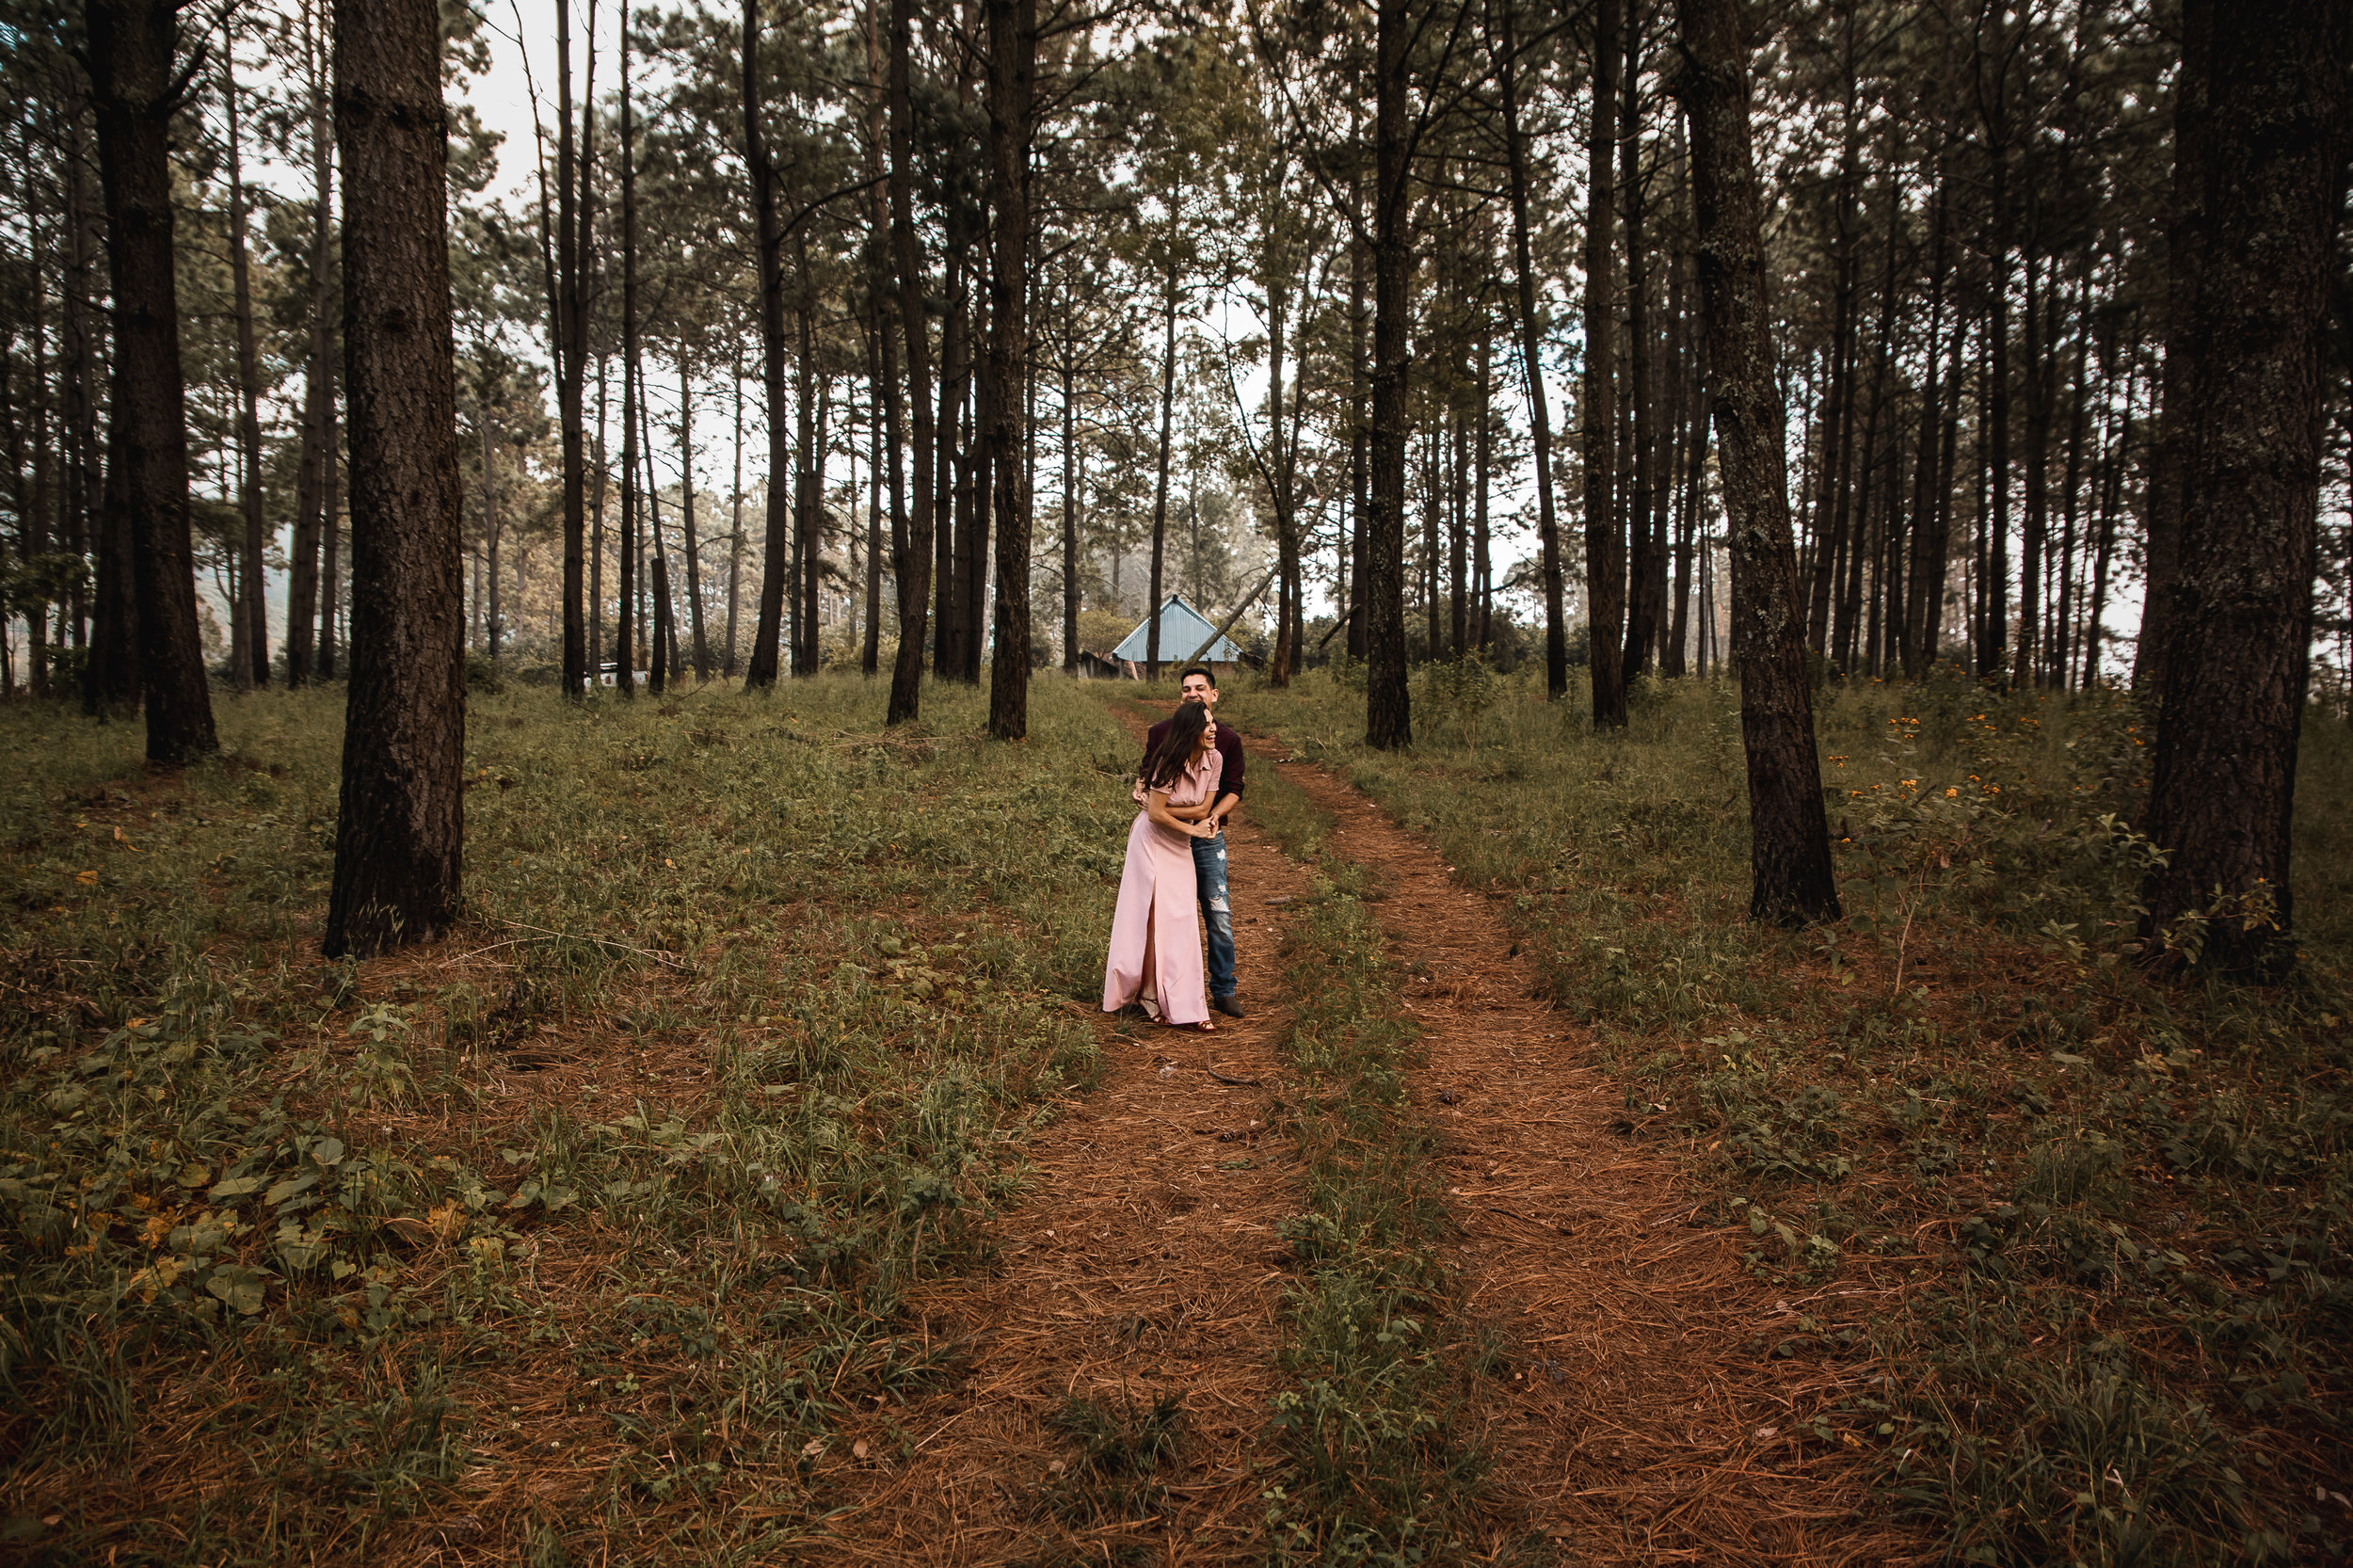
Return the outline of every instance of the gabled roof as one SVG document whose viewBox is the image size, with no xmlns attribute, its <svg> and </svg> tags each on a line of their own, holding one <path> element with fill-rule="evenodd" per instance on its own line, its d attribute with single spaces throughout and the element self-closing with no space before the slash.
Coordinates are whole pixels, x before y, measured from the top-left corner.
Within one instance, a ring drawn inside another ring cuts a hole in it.
<svg viewBox="0 0 2353 1568">
<path fill-rule="evenodd" d="M 1186 661 L 1216 632 L 1216 627 L 1179 594 L 1170 594 L 1160 611 L 1160 654 L 1162 664 Z M 1139 664 L 1146 660 L 1150 625 L 1148 616 L 1117 646 L 1112 657 Z M 1231 663 L 1239 658 L 1240 649 L 1230 637 L 1221 636 L 1201 657 L 1207 663 Z"/>
</svg>

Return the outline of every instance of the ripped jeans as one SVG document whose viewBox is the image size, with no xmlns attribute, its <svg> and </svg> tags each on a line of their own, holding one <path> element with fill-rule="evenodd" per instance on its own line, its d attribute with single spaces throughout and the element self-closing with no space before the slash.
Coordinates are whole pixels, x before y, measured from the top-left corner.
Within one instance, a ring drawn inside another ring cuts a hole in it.
<svg viewBox="0 0 2353 1568">
<path fill-rule="evenodd" d="M 1227 844 L 1223 833 L 1215 838 L 1192 840 L 1191 846 L 1196 875 L 1198 896 L 1208 933 L 1208 962 L 1209 989 L 1212 997 L 1230 997 L 1236 993 L 1235 949 L 1227 883 Z"/>
</svg>

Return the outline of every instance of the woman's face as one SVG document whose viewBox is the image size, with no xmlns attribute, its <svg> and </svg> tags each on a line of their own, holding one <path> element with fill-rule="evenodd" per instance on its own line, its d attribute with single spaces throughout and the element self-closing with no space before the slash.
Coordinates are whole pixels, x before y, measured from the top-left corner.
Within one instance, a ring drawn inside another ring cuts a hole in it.
<svg viewBox="0 0 2353 1568">
<path fill-rule="evenodd" d="M 1192 754 L 1194 759 L 1198 759 L 1213 748 L 1216 743 L 1216 725 L 1213 721 L 1204 726 L 1203 731 L 1196 740 Z"/>
</svg>

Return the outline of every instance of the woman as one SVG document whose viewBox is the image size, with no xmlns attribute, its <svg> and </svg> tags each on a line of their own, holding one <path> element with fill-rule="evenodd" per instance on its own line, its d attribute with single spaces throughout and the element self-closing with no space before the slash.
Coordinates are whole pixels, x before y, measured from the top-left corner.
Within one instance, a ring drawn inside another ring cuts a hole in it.
<svg viewBox="0 0 2353 1568">
<path fill-rule="evenodd" d="M 1146 758 L 1134 792 L 1144 808 L 1131 826 L 1107 963 L 1102 1009 L 1112 1013 L 1140 1000 L 1147 1013 L 1173 1026 L 1213 1032 L 1207 996 L 1207 974 L 1197 925 L 1196 876 L 1189 839 L 1214 837 L 1218 826 L 1205 818 L 1223 771 L 1213 720 L 1205 707 L 1188 702 L 1177 707 L 1160 744 Z"/>
</svg>

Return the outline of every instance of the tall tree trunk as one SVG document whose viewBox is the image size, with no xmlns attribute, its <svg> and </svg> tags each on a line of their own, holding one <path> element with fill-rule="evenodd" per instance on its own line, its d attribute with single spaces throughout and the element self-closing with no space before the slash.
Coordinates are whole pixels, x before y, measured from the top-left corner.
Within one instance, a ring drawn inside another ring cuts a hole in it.
<svg viewBox="0 0 2353 1568">
<path fill-rule="evenodd" d="M 1690 616 L 1696 555 L 1705 551 L 1703 480 L 1706 446 L 1707 413 L 1700 345 L 1691 340 L 1691 316 L 1685 315 L 1680 329 L 1686 341 L 1686 362 L 1681 371 L 1678 421 L 1684 426 L 1679 452 L 1682 472 L 1679 484 L 1671 472 L 1668 479 L 1678 490 L 1673 618 L 1663 669 L 1671 678 L 1684 675 L 1689 662 L 1689 648 L 1694 637 Z"/>
<path fill-rule="evenodd" d="M 56 496 L 53 482 L 51 415 L 53 408 L 47 328 L 48 248 L 39 213 L 28 210 L 24 216 L 26 250 L 30 275 L 27 324 L 32 341 L 32 376 L 28 390 L 33 427 L 33 473 L 30 490 L 21 507 L 19 536 L 23 560 L 29 565 L 40 561 L 53 550 L 52 526 Z M 48 659 L 50 602 L 43 592 L 26 606 L 28 688 L 37 698 L 49 694 Z M 22 123 L 27 167 L 33 162 L 31 116 Z"/>
<path fill-rule="evenodd" d="M 459 916 L 465 696 L 460 610 L 460 493 L 456 456 L 455 376 L 445 219 L 445 135 L 438 8 L 427 0 L 337 0 L 335 122 L 344 169 L 344 341 L 350 417 L 354 623 L 336 851 L 324 945 L 328 956 L 367 956 L 440 934 Z"/>
<path fill-rule="evenodd" d="M 79 114 L 65 116 L 64 155 L 68 163 L 63 181 L 68 256 L 60 367 L 63 424 L 67 441 L 65 501 L 58 544 L 70 557 L 89 554 L 95 543 L 96 504 L 102 482 L 100 447 L 95 420 L 97 342 L 100 332 L 90 302 L 95 296 L 95 246 L 92 242 Z M 66 602 L 59 641 L 88 651 L 88 593 L 78 577 Z M 85 664 L 86 696 L 97 675 L 95 659 Z"/>
<path fill-rule="evenodd" d="M 1989 427 L 1991 511 L 1986 568 L 1987 616 L 1978 670 L 1981 679 L 1999 679 L 2003 673 L 2003 655 L 2009 644 L 2009 548 L 2010 519 L 2010 424 L 2011 387 L 2009 288 L 2012 243 L 2008 187 L 2009 156 L 2006 139 L 1993 137 L 1989 251 L 1990 345 Z"/>
<path fill-rule="evenodd" d="M 1471 648 L 1471 409 L 1458 388 L 1449 437 L 1453 446 L 1448 466 L 1448 653 L 1459 662 Z"/>
<path fill-rule="evenodd" d="M 2025 511 L 2020 567 L 2020 587 L 2010 683 L 2022 690 L 2038 683 L 2041 669 L 2041 592 L 2046 536 L 2052 360 L 2048 346 L 2042 279 L 2036 249 L 2036 224 L 2030 219 L 2025 255 L 2025 346 L 2027 390 Z"/>
<path fill-rule="evenodd" d="M 660 514 L 659 484 L 653 470 L 653 441 L 641 372 L 638 408 L 648 532 L 652 547 L 651 574 L 652 618 L 648 689 L 651 694 L 663 694 L 682 673 L 676 633 L 676 616 Z"/>
<path fill-rule="evenodd" d="M 2167 354 L 2189 359 L 2189 423 L 2184 432 L 2180 561 L 2172 590 L 2147 833 L 2169 856 L 2144 883 L 2141 933 L 2152 961 L 2192 911 L 2207 911 L 2202 959 L 2224 971 L 2277 975 L 2295 962 L 2290 842 L 2298 743 L 2308 679 L 2326 383 L 2322 369 L 2349 131 L 2346 73 L 2353 61 L 2353 10 L 2290 0 L 2187 0 L 2211 40 L 2206 55 L 2203 244 L 2194 313 L 2170 325 Z"/>
<path fill-rule="evenodd" d="M 1614 251 L 1611 235 L 1614 216 L 1619 67 L 1622 63 L 1621 0 L 1596 0 L 1590 137 L 1584 322 L 1586 356 L 1582 416 L 1589 654 L 1593 722 L 1597 728 L 1621 728 L 1627 721 L 1621 637 L 1625 613 L 1625 536 L 1618 520 L 1616 485 L 1616 346 Z"/>
<path fill-rule="evenodd" d="M 1352 152 L 1358 154 L 1358 168 L 1351 185 L 1350 264 L 1350 455 L 1351 513 L 1342 546 L 1348 587 L 1343 616 L 1347 624 L 1346 648 L 1351 660 L 1366 659 L 1365 585 L 1369 560 L 1371 416 L 1369 408 L 1371 313 L 1368 305 L 1367 254 L 1362 209 L 1361 112 L 1352 124 Z"/>
<path fill-rule="evenodd" d="M 2098 685 L 2105 632 L 2102 624 L 2124 473 L 2129 464 L 2134 433 L 2136 379 L 2128 374 L 2125 403 L 2117 435 L 2108 455 L 2098 519 L 2092 578 L 2084 616 L 2081 684 L 2087 688 Z"/>
<path fill-rule="evenodd" d="M 487 655 L 494 664 L 500 657 L 502 635 L 499 568 L 501 525 L 498 514 L 494 459 L 495 444 L 489 384 L 486 374 L 478 413 L 483 485 L 483 531 L 488 571 Z"/>
<path fill-rule="evenodd" d="M 1490 511 L 1492 472 L 1494 316 L 1482 311 L 1480 322 L 1476 381 L 1475 479 L 1473 571 L 1477 585 L 1476 647 L 1483 656 L 1492 638 L 1492 578 Z"/>
<path fill-rule="evenodd" d="M 885 492 L 884 474 L 888 458 L 881 353 L 886 331 L 879 297 L 870 300 L 867 338 L 868 360 L 868 503 L 864 542 L 864 594 L 860 670 L 870 678 L 879 673 L 879 639 Z M 888 223 L 877 227 L 873 237 L 879 248 Z"/>
<path fill-rule="evenodd" d="M 603 631 L 604 623 L 603 571 L 604 552 L 604 516 L 607 480 L 606 460 L 609 361 L 606 350 L 600 347 L 598 356 L 598 422 L 593 463 L 594 488 L 589 499 L 588 584 L 586 613 L 588 642 L 588 676 L 593 684 L 601 684 L 604 658 Z M 730 622 L 730 658 L 733 646 L 732 618 Z"/>
<path fill-rule="evenodd" d="M 2189 337 L 2207 254 L 2206 219 L 2208 145 L 2215 104 L 2208 98 L 2217 6 L 2191 2 L 2181 11 L 2182 64 L 2175 76 L 2174 166 L 2166 222 L 2166 330 L 2169 342 Z M 2143 607 L 2131 680 L 2133 691 L 2144 706 L 2153 707 L 2168 683 L 2164 662 L 2169 643 L 2181 549 L 2185 450 L 2195 411 L 2191 405 L 2192 356 L 2167 354 L 2161 376 L 2146 503 Z"/>
<path fill-rule="evenodd" d="M 84 693 L 85 710 L 94 716 L 127 715 L 137 709 L 141 686 L 137 629 L 138 614 L 133 555 L 131 517 L 123 447 L 124 433 L 118 421 L 108 421 L 94 550 L 96 559 L 91 606 L 92 621 Z"/>
<path fill-rule="evenodd" d="M 1948 179 L 1941 162 L 1931 200 L 1929 310 L 1916 467 L 1913 499 L 1908 595 L 1900 655 L 1904 676 L 1915 681 L 1925 679 L 1936 656 L 1941 604 L 1930 593 L 1941 592 L 1940 568 L 1946 542 L 1936 523 L 1941 509 L 1938 489 L 1940 441 L 1944 421 L 1939 355 L 1947 266 Z"/>
<path fill-rule="evenodd" d="M 320 679 L 330 680 L 336 678 L 341 576 L 339 567 L 342 506 L 338 489 L 341 456 L 336 406 L 330 396 L 325 410 L 326 441 L 322 454 L 322 505 L 319 634 L 316 665 Z"/>
<path fill-rule="evenodd" d="M 816 285 L 809 269 L 805 228 L 794 230 L 797 344 L 792 564 L 798 568 L 793 588 L 793 675 L 813 676 L 820 668 L 819 585 L 822 575 L 822 499 L 819 474 L 821 460 L 817 410 L 820 374 L 815 352 Z"/>
<path fill-rule="evenodd" d="M 740 595 L 744 544 L 743 509 L 744 493 L 743 472 L 743 378 L 740 344 L 731 361 L 731 376 L 733 417 L 732 467 L 727 612 L 723 673 L 731 680 L 738 673 Z"/>
<path fill-rule="evenodd" d="M 288 591 L 287 679 L 290 687 L 304 684 L 315 675 L 320 562 L 332 441 L 335 366 L 333 336 L 332 163 L 328 114 L 328 42 L 309 2 L 303 9 L 304 50 L 311 75 L 313 209 L 310 253 L 312 292 L 305 398 Z"/>
<path fill-rule="evenodd" d="M 681 397 L 680 428 L 681 488 L 681 528 L 687 577 L 687 597 L 694 668 L 698 681 L 709 681 L 713 671 L 707 634 L 695 507 L 695 491 L 692 469 L 695 454 L 692 431 L 693 397 L 687 360 L 681 349 L 679 363 Z"/>
<path fill-rule="evenodd" d="M 1268 670 L 1269 684 L 1288 688 L 1300 651 L 1293 637 L 1290 616 L 1297 562 L 1290 513 L 1291 502 L 1284 461 L 1284 394 L 1287 311 L 1286 264 L 1279 248 L 1284 178 L 1279 177 L 1268 225 L 1263 267 L 1268 307 L 1268 435 L 1262 468 L 1275 521 L 1278 589 L 1275 635 Z"/>
<path fill-rule="evenodd" d="M 1179 282 L 1177 249 L 1181 204 L 1172 199 L 1162 293 L 1163 344 L 1159 432 L 1153 512 L 1146 645 L 1145 680 L 1156 682 L 1160 674 L 1167 516 L 1173 436 L 1173 414 L 1176 350 L 1176 325 Z"/>
<path fill-rule="evenodd" d="M 1630 547 L 1622 680 L 1628 683 L 1651 663 L 1663 595 L 1664 553 L 1655 531 L 1657 504 L 1655 448 L 1656 394 L 1645 213 L 1641 156 L 1640 77 L 1643 29 L 1641 0 L 1627 0 L 1623 124 L 1620 136 L 1626 255 L 1626 331 L 1631 413 L 1632 485 L 1625 508 Z"/>
<path fill-rule="evenodd" d="M 968 383 L 968 349 L 970 311 L 964 271 L 967 246 L 963 222 L 952 214 L 948 218 L 942 297 L 945 309 L 941 330 L 941 368 L 934 477 L 940 520 L 935 538 L 934 596 L 936 626 L 932 666 L 936 679 L 957 679 L 962 675 L 965 625 L 964 568 L 969 555 L 970 489 L 961 481 L 969 456 L 970 435 L 966 421 Z"/>
<path fill-rule="evenodd" d="M 882 488 L 886 463 L 891 474 L 889 525 L 894 555 L 903 529 L 899 462 L 900 432 L 896 356 L 892 333 L 888 268 L 889 219 L 887 176 L 888 134 L 886 120 L 888 95 L 882 21 L 883 0 L 868 0 L 860 16 L 868 69 L 867 169 L 873 183 L 869 193 L 870 375 L 872 458 L 870 474 L 866 621 L 861 668 L 868 678 L 879 673 Z"/>
<path fill-rule="evenodd" d="M 264 514 L 262 436 L 259 416 L 260 376 L 247 241 L 247 204 L 242 174 L 241 141 L 233 48 L 233 30 L 224 24 L 223 90 L 227 122 L 230 185 L 229 238 L 236 335 L 240 506 L 245 526 L 239 552 L 239 600 L 232 611 L 243 660 L 232 674 L 240 690 L 268 684 L 269 660 L 264 554 L 267 535 Z"/>
<path fill-rule="evenodd" d="M 1379 0 L 1376 43 L 1374 211 L 1374 318 L 1371 383 L 1372 414 L 1369 533 L 1364 588 L 1367 660 L 1367 744 L 1379 749 L 1402 749 L 1413 743 L 1403 608 L 1403 537 L 1409 420 L 1411 235 L 1410 136 L 1407 103 L 1412 22 L 1407 0 Z"/>
<path fill-rule="evenodd" d="M 1854 416 L 1854 369 L 1858 352 L 1855 320 L 1861 264 L 1857 236 L 1856 209 L 1861 180 L 1861 121 L 1857 101 L 1856 13 L 1850 8 L 1843 16 L 1845 84 L 1842 150 L 1835 201 L 1833 321 L 1815 475 L 1811 552 L 1807 566 L 1807 640 L 1816 652 L 1828 655 L 1832 648 L 1830 627 L 1840 557 L 1848 545 Z"/>
<path fill-rule="evenodd" d="M 1033 121 L 1038 27 L 1035 0 L 984 0 L 988 50 L 988 183 L 994 223 L 990 350 L 993 407 L 989 411 L 997 536 L 988 733 L 1000 741 L 1026 738 L 1031 643 L 1030 567 L 1032 522 L 1025 457 L 1029 345 L 1027 323 L 1030 253 L 1029 158 Z"/>
<path fill-rule="evenodd" d="M 1517 0 L 1505 0 L 1500 8 L 1501 38 L 1498 53 L 1513 241 L 1520 355 L 1532 434 L 1538 513 L 1539 565 L 1545 618 L 1545 674 L 1547 699 L 1559 699 L 1567 690 L 1567 661 L 1563 594 L 1563 567 L 1554 499 L 1548 398 L 1542 373 L 1542 325 L 1537 312 L 1537 289 L 1531 248 L 1527 137 L 1519 123 Z"/>
<path fill-rule="evenodd" d="M 557 0 L 557 44 L 559 98 L 556 344 L 555 362 L 561 448 L 563 580 L 561 679 L 567 696 L 584 696 L 593 676 L 584 580 L 587 524 L 584 383 L 587 357 L 586 257 L 593 227 L 591 186 L 593 112 L 582 116 L 579 146 L 575 148 L 568 0 Z M 593 104 L 594 3 L 590 2 L 585 104 Z"/>
<path fill-rule="evenodd" d="M 931 410 L 929 328 L 924 305 L 924 273 L 912 218 L 913 156 L 913 112 L 910 81 L 914 0 L 891 0 L 888 100 L 889 104 L 891 246 L 898 288 L 896 316 L 906 352 L 908 409 L 912 424 L 911 461 L 913 481 L 904 534 L 894 526 L 893 567 L 900 633 L 887 720 L 892 726 L 918 719 L 934 545 L 935 521 L 934 460 L 935 433 Z M 899 448 L 892 440 L 894 493 L 899 486 Z"/>
<path fill-rule="evenodd" d="M 786 336 L 782 248 L 784 239 L 777 190 L 778 177 L 766 147 L 760 86 L 760 0 L 743 0 L 741 51 L 744 135 L 755 209 L 763 385 L 768 451 L 763 562 L 753 648 L 745 672 L 746 688 L 771 688 L 779 677 L 786 575 L 791 554 L 789 491 L 792 455 L 785 390 Z"/>
<path fill-rule="evenodd" d="M 1078 623 L 1081 601 L 1080 575 L 1080 488 L 1083 473 L 1077 440 L 1076 346 L 1066 335 L 1062 344 L 1061 368 L 1062 454 L 1063 668 L 1067 673 L 1078 673 Z"/>
<path fill-rule="evenodd" d="M 150 760 L 176 764 L 218 749 L 199 635 L 188 498 L 185 407 L 177 311 L 168 136 L 177 102 L 174 80 L 175 11 L 168 0 L 95 0 L 88 8 L 88 47 L 116 326 L 111 409 L 128 513 L 137 622 L 137 649 Z"/>
<path fill-rule="evenodd" d="M 1699 270 L 1706 326 L 1706 360 L 1734 568 L 1733 641 L 1738 665 L 1751 810 L 1753 885 L 1751 918 L 1783 923 L 1837 920 L 1841 913 L 1832 865 L 1817 754 L 1786 488 L 1785 422 L 1760 230 L 1760 200 L 1750 135 L 1748 44 L 1742 33 L 1741 0 L 1677 0 L 1687 68 L 1678 79 L 1689 123 Z"/>
<path fill-rule="evenodd" d="M 616 686 L 626 697 L 637 695 L 632 653 L 642 646 L 639 610 L 642 562 L 639 536 L 638 410 L 644 395 L 637 338 L 633 109 L 631 94 L 630 6 L 620 8 L 619 54 L 621 164 L 622 339 L 622 445 L 620 468 L 620 523 L 616 541 L 619 577 L 616 645 Z M 755 36 L 751 33 L 754 0 L 746 0 L 746 55 L 749 61 Z M 756 105 L 747 101 L 747 141 L 758 126 Z M 648 672 L 658 662 L 653 649 L 647 648 Z M 775 677 L 771 645 L 770 681 Z M 765 683 L 748 679 L 747 686 Z"/>
<path fill-rule="evenodd" d="M 2082 334 L 2089 330 L 2089 268 L 2087 264 L 2079 292 L 2078 332 L 2074 354 L 2074 373 L 2069 399 L 2069 427 L 2061 498 L 2062 530 L 2053 640 L 2044 663 L 2044 679 L 2066 690 L 2072 686 L 2073 654 L 2075 644 L 2073 619 L 2076 607 L 2075 574 L 2077 529 L 2086 433 L 2089 416 L 2087 381 L 2089 352 Z"/>
</svg>

